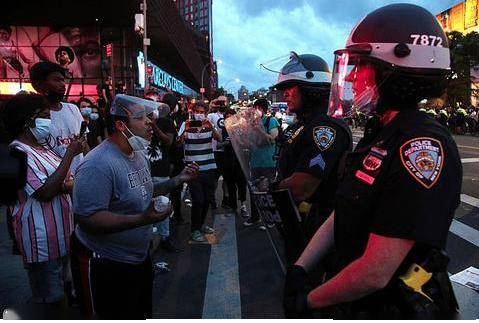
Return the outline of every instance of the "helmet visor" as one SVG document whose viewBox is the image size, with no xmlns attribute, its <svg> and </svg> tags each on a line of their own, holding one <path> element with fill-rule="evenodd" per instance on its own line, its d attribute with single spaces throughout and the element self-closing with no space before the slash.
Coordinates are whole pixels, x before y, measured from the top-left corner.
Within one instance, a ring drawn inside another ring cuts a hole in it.
<svg viewBox="0 0 479 323">
<path fill-rule="evenodd" d="M 378 89 L 381 84 L 377 84 L 376 69 L 371 60 L 363 55 L 356 54 L 345 51 L 340 51 L 335 54 L 335 59 L 332 78 L 330 99 L 328 113 L 331 116 L 337 118 L 350 118 L 358 114 L 371 115 L 376 111 L 379 95 Z"/>
</svg>

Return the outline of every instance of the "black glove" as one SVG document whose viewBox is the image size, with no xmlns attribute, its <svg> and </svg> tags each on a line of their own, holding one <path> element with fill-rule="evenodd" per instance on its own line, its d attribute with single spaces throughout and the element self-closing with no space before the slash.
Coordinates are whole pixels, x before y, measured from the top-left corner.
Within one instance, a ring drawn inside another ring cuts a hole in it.
<svg viewBox="0 0 479 323">
<path fill-rule="evenodd" d="M 311 288 L 310 287 L 309 279 L 307 274 L 303 267 L 295 265 L 292 265 L 288 270 L 286 275 L 284 291 L 283 305 L 286 319 L 292 318 L 296 319 L 301 318 L 311 318 L 311 312 L 308 307 L 307 302 L 307 296 Z"/>
</svg>

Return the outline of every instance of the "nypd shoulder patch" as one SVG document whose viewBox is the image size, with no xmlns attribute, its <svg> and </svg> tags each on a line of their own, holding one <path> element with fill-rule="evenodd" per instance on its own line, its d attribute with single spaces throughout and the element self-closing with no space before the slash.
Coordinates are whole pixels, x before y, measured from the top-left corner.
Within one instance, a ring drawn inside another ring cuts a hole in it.
<svg viewBox="0 0 479 323">
<path fill-rule="evenodd" d="M 328 149 L 333 143 L 335 139 L 336 135 L 336 130 L 328 126 L 318 126 L 313 129 L 313 134 L 314 140 L 316 144 L 321 151 L 324 151 Z"/>
<path fill-rule="evenodd" d="M 429 189 L 436 183 L 440 176 L 443 167 L 444 155 L 443 149 L 440 141 L 436 139 L 427 137 L 419 137 L 408 141 L 401 146 L 399 151 L 402 164 L 412 176 L 417 181 L 426 188 Z"/>
</svg>

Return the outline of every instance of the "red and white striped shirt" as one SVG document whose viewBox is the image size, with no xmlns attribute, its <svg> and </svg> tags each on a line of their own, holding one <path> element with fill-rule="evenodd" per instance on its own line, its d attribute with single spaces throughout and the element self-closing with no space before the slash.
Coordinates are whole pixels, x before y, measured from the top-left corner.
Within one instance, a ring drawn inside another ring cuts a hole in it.
<svg viewBox="0 0 479 323">
<path fill-rule="evenodd" d="M 31 197 L 35 191 L 45 184 L 47 178 L 53 174 L 61 163 L 61 158 L 49 149 L 32 147 L 15 140 L 9 147 L 24 151 L 28 156 L 27 183 L 23 190 L 19 191 L 19 200 L 13 208 L 12 213 L 16 239 L 22 251 L 24 261 L 28 263 L 44 262 L 54 260 L 70 253 L 70 238 L 73 228 L 72 202 L 69 194 L 60 194 L 54 197 L 51 201 L 43 202 Z M 71 178 L 70 174 L 66 177 Z"/>
</svg>

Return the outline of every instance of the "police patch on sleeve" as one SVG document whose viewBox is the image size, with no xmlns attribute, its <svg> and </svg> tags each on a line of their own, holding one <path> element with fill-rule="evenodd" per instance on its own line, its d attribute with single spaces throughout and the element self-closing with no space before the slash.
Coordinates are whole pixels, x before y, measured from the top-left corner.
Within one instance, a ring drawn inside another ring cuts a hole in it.
<svg viewBox="0 0 479 323">
<path fill-rule="evenodd" d="M 428 189 L 432 187 L 437 181 L 440 176 L 442 170 L 444 157 L 443 149 L 439 140 L 427 137 L 422 137 L 418 138 L 415 138 L 403 144 L 400 148 L 400 155 L 402 163 L 415 180 Z"/>
<path fill-rule="evenodd" d="M 318 126 L 313 129 L 313 136 L 316 144 L 321 151 L 325 151 L 326 150 L 331 146 L 335 139 L 336 134 L 336 130 L 330 127 L 326 126 Z"/>
</svg>

